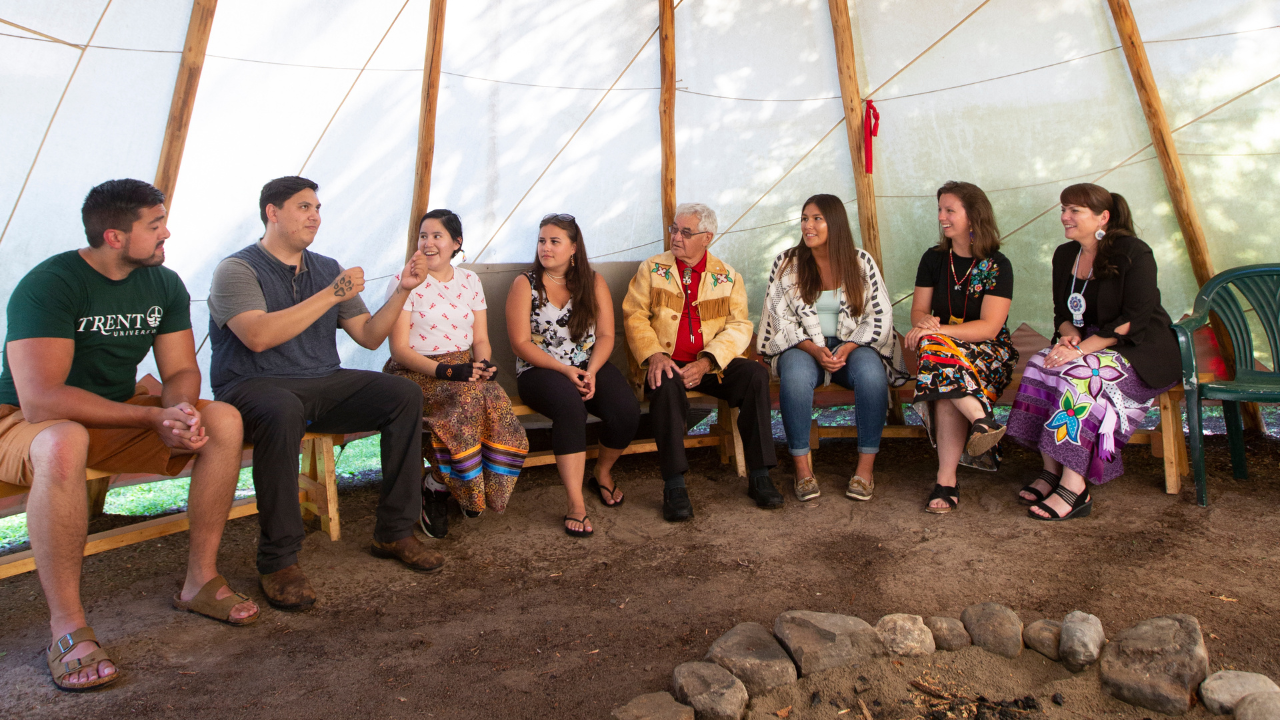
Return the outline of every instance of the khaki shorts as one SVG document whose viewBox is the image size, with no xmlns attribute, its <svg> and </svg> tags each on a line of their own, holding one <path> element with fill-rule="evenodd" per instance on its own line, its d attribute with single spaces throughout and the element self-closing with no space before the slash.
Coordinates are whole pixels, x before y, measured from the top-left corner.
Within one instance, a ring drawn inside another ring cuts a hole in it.
<svg viewBox="0 0 1280 720">
<path fill-rule="evenodd" d="M 108 429 L 89 429 L 89 448 L 86 465 L 90 468 L 117 473 L 145 473 L 172 476 L 180 473 L 194 454 L 179 448 L 169 448 L 154 430 L 142 428 L 112 428 Z M 36 423 L 27 422 L 20 408 L 0 403 L 0 482 L 29 487 L 34 480 L 29 448 L 38 434 L 63 420 L 53 420 Z M 147 394 L 146 387 L 138 385 L 135 396 L 126 402 L 131 405 L 161 407 L 161 397 Z M 212 401 L 200 400 L 196 403 L 197 410 L 205 407 Z"/>
</svg>

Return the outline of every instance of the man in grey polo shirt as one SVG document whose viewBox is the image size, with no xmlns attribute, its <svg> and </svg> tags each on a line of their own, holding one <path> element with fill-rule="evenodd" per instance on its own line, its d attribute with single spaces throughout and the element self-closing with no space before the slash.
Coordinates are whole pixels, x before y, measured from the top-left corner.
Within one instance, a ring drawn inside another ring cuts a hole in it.
<svg viewBox="0 0 1280 720">
<path fill-rule="evenodd" d="M 246 440 L 254 445 L 253 475 L 261 530 L 257 562 L 263 592 L 274 607 L 303 610 L 315 602 L 315 593 L 297 561 L 305 533 L 298 502 L 299 445 L 305 432 L 341 433 L 374 430 L 381 431 L 382 482 L 372 549 L 374 556 L 398 559 L 417 571 L 439 570 L 444 559 L 415 538 L 413 528 L 421 509 L 421 390 L 413 381 L 381 373 L 340 368 L 335 336 L 339 326 L 364 348 L 377 349 L 386 338 L 409 294 L 425 277 L 425 259 L 417 252 L 401 272 L 402 282 L 388 302 L 372 316 L 358 294 L 365 284 L 362 268 L 343 269 L 335 260 L 307 250 L 321 225 L 316 183 L 301 177 L 283 177 L 265 184 L 260 195 L 260 213 L 266 229 L 262 239 L 223 260 L 215 271 L 209 301 L 212 354 L 211 382 L 216 399 L 235 405 L 243 418 Z"/>
</svg>

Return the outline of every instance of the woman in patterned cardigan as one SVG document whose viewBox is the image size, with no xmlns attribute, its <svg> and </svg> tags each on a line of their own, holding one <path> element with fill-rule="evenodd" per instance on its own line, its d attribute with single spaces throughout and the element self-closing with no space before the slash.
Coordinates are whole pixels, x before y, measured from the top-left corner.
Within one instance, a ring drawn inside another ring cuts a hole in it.
<svg viewBox="0 0 1280 720">
<path fill-rule="evenodd" d="M 855 246 L 844 204 L 834 195 L 820 194 L 806 200 L 801 217 L 802 242 L 776 257 L 769 279 L 757 348 L 781 380 L 780 405 L 789 450 L 795 464 L 795 494 L 803 502 L 821 494 L 812 469 L 809 447 L 814 388 L 833 381 L 856 392 L 856 417 L 860 454 L 857 468 L 847 487 L 846 496 L 858 500 L 870 500 L 874 487 L 873 466 L 888 409 L 888 385 L 901 385 L 908 379 L 893 324 L 891 300 L 873 258 Z"/>
</svg>

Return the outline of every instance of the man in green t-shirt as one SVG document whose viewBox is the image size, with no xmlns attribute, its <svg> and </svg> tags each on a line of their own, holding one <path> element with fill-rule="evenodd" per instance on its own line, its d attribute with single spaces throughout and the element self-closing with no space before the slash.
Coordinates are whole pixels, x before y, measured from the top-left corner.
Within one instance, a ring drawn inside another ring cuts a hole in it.
<svg viewBox="0 0 1280 720">
<path fill-rule="evenodd" d="M 234 494 L 243 447 L 240 414 L 228 404 L 198 400 L 201 382 L 189 316 L 189 295 L 177 274 L 162 266 L 167 229 L 163 193 L 138 180 L 111 180 L 92 189 L 81 208 L 89 247 L 56 255 L 35 266 L 14 288 L 7 308 L 8 325 L 0 387 L 0 481 L 31 487 L 26 506 L 30 539 L 40 581 L 50 609 L 52 638 L 47 661 L 57 687 L 79 691 L 114 681 L 120 673 L 87 624 L 79 592 L 81 566 L 87 531 L 86 469 L 176 475 L 195 457 L 189 496 L 190 544 L 185 582 L 173 605 L 240 626 L 256 620 L 260 610 L 247 597 L 231 590 L 216 569 L 217 549 Z M 153 352 L 164 388 L 158 397 L 135 385 L 137 366 L 148 352 Z"/>
</svg>

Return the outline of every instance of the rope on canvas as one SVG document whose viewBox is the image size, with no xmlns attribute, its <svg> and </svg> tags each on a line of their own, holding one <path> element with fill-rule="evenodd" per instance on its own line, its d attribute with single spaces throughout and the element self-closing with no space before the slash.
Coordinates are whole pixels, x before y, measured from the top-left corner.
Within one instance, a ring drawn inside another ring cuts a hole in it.
<svg viewBox="0 0 1280 720">
<path fill-rule="evenodd" d="M 478 253 L 472 262 L 478 262 L 480 258 L 540 180 L 544 177 L 551 167 L 573 140 L 620 81 L 648 45 L 659 32 L 659 28 L 655 28 L 631 59 L 591 109 L 521 197 L 515 204 Z M 673 11 L 681 5 L 684 0 L 678 0 L 673 7 Z"/>
<path fill-rule="evenodd" d="M 3 242 L 39 158 L 59 110 L 74 79 L 89 45 L 96 34 L 111 5 L 112 0 L 108 0 L 84 47 L 80 47 L 79 55 L 50 118 L 32 161 L 4 226 L 3 230 L 0 230 L 0 242 Z"/>
<path fill-rule="evenodd" d="M 359 71 L 323 129 L 299 170 L 298 175 L 301 175 L 334 120 L 372 60 L 378 51 L 410 0 L 405 0 L 404 4 L 396 14 Z"/>
</svg>

